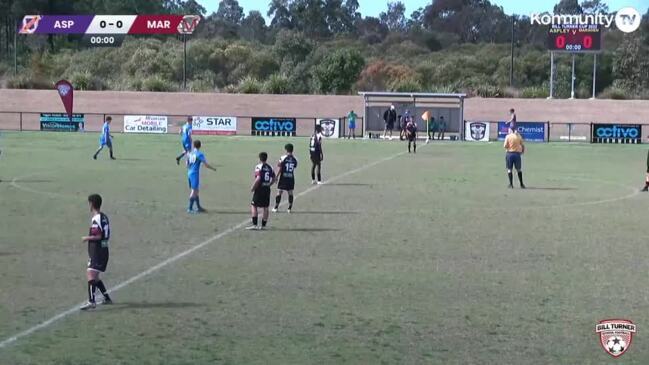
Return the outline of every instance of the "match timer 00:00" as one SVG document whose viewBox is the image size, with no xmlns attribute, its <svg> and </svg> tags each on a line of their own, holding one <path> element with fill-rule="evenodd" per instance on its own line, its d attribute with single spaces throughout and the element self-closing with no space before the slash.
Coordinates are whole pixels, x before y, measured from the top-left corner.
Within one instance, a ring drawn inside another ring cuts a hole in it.
<svg viewBox="0 0 649 365">
<path fill-rule="evenodd" d="M 86 34 L 83 38 L 83 45 L 90 47 L 119 47 L 122 45 L 125 35 L 123 34 Z"/>
<path fill-rule="evenodd" d="M 560 26 L 551 26 L 548 33 L 548 41 L 547 46 L 550 51 L 578 53 L 587 52 L 597 52 L 601 51 L 601 40 L 602 36 L 600 28 L 595 26 L 579 26 L 567 24 Z"/>
</svg>

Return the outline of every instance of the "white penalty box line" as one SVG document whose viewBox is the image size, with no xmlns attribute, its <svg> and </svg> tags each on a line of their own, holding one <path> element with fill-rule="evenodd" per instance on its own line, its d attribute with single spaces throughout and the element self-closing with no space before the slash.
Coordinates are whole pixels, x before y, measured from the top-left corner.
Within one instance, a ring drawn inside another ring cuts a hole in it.
<svg viewBox="0 0 649 365">
<path fill-rule="evenodd" d="M 209 238 L 202 242 L 157 264 L 142 272 L 112 287 L 109 292 L 113 293 L 138 281 L 183 258 L 240 229 L 246 225 L 250 220 L 246 219 L 238 224 L 229 228 L 222 232 Z M 85 303 L 79 303 L 73 307 L 27 329 L 1 341 L 0 344 L 0 349 L 5 348 L 22 338 L 27 337 L 38 331 L 46 328 L 58 321 L 80 311 L 79 307 Z M 344 178 L 380 164 L 394 159 L 406 153 L 402 152 L 370 163 L 336 176 L 326 181 L 321 185 L 315 185 L 299 193 L 294 197 L 298 198 L 308 194 L 327 184 Z M 285 200 L 282 204 L 282 206 L 286 204 Z"/>
</svg>

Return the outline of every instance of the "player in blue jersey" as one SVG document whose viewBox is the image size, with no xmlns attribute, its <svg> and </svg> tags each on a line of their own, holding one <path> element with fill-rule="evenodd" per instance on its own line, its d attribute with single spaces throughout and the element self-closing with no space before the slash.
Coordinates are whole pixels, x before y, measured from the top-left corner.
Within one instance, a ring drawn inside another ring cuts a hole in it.
<svg viewBox="0 0 649 365">
<path fill-rule="evenodd" d="M 181 136 L 181 143 L 183 147 L 183 152 L 176 158 L 177 164 L 180 164 L 180 160 L 187 154 L 191 152 L 192 146 L 192 127 L 193 117 L 188 117 L 186 123 L 182 127 L 180 132 Z"/>
<path fill-rule="evenodd" d="M 104 147 L 108 147 L 110 155 L 111 160 L 116 160 L 113 154 L 112 137 L 110 133 L 110 125 L 112 121 L 112 116 L 106 117 L 102 130 L 99 142 L 100 146 L 92 158 L 96 160 L 98 155 Z"/>
<path fill-rule="evenodd" d="M 187 154 L 187 161 L 186 161 L 188 172 L 188 180 L 190 191 L 188 213 L 195 213 L 194 208 L 194 202 L 197 206 L 197 212 L 202 213 L 206 212 L 200 204 L 199 194 L 200 176 L 200 170 L 201 164 L 204 164 L 206 168 L 216 171 L 216 169 L 209 165 L 204 154 L 200 151 L 201 145 L 201 141 L 197 140 L 193 142 L 194 149 Z"/>
</svg>

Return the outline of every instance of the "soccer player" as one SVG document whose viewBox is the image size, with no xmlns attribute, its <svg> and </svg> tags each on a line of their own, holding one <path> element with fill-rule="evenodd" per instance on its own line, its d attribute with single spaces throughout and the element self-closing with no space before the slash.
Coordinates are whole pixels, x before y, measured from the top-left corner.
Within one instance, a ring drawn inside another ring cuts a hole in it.
<svg viewBox="0 0 649 365">
<path fill-rule="evenodd" d="M 324 159 L 323 155 L 322 144 L 322 128 L 319 124 L 315 127 L 315 131 L 310 140 L 310 156 L 312 164 L 311 174 L 312 180 L 312 184 L 322 184 L 321 171 L 321 164 Z M 317 171 L 317 182 L 316 179 L 316 169 Z"/>
<path fill-rule="evenodd" d="M 443 116 L 440 116 L 440 118 L 438 126 L 438 139 L 443 141 L 445 137 L 445 134 L 447 126 L 446 121 L 445 121 Z"/>
<path fill-rule="evenodd" d="M 190 191 L 189 204 L 187 212 L 191 214 L 198 212 L 201 213 L 205 213 L 206 211 L 200 204 L 199 192 L 200 180 L 200 168 L 202 163 L 207 168 L 216 172 L 216 169 L 208 164 L 204 154 L 200 150 L 202 145 L 200 140 L 195 140 L 193 143 L 194 149 L 188 154 L 186 163 L 188 171 L 188 180 Z M 197 207 L 197 211 L 194 211 L 194 202 Z"/>
<path fill-rule="evenodd" d="M 108 263 L 109 255 L 109 250 L 108 246 L 110 237 L 110 227 L 108 218 L 101 210 L 102 200 L 101 196 L 97 194 L 93 194 L 88 197 L 88 201 L 92 217 L 88 236 L 82 237 L 82 241 L 88 243 L 88 251 L 89 259 L 87 269 L 87 280 L 88 302 L 79 309 L 84 310 L 94 309 L 96 307 L 95 294 L 97 287 L 103 296 L 103 300 L 102 304 L 113 304 L 112 300 L 109 295 L 103 282 L 100 278 L 100 273 L 105 272 Z"/>
<path fill-rule="evenodd" d="M 394 127 L 394 123 L 396 122 L 397 116 L 396 110 L 394 105 L 392 104 L 389 109 L 388 109 L 384 112 L 383 117 L 385 123 L 385 127 L 383 135 L 383 139 L 385 140 L 387 135 L 388 130 L 390 133 L 390 140 L 392 140 L 392 134 Z"/>
<path fill-rule="evenodd" d="M 640 191 L 644 192 L 648 192 L 649 190 L 649 153 L 648 151 L 647 160 L 647 168 L 645 184 L 644 188 Z"/>
<path fill-rule="evenodd" d="M 506 166 L 508 174 L 509 184 L 508 188 L 513 188 L 513 176 L 512 169 L 516 168 L 521 188 L 524 189 L 526 188 L 523 182 L 522 163 L 521 155 L 525 153 L 525 148 L 523 140 L 518 130 L 510 130 L 504 142 L 504 147 L 506 151 Z"/>
<path fill-rule="evenodd" d="M 266 152 L 261 152 L 259 155 L 259 164 L 256 165 L 254 174 L 255 178 L 254 182 L 251 188 L 251 192 L 253 192 L 253 196 L 251 204 L 252 225 L 246 228 L 249 230 L 264 230 L 268 222 L 271 191 L 271 187 L 275 181 L 275 174 L 272 167 L 267 164 L 268 156 Z M 261 226 L 258 226 L 258 218 L 259 214 L 258 209 L 262 208 L 262 219 Z"/>
<path fill-rule="evenodd" d="M 107 116 L 102 128 L 102 132 L 99 141 L 100 145 L 98 149 L 92 157 L 96 160 L 98 155 L 102 150 L 105 146 L 109 148 L 110 156 L 111 161 L 116 159 L 113 154 L 112 137 L 113 137 L 110 133 L 110 125 L 112 121 L 112 116 Z"/>
<path fill-rule="evenodd" d="M 408 152 L 411 153 L 411 146 L 412 144 L 414 148 L 414 152 L 416 155 L 416 150 L 417 146 L 416 142 L 417 136 L 417 125 L 414 120 L 413 118 L 410 118 L 408 123 L 406 124 L 405 129 L 406 137 L 408 141 Z"/>
<path fill-rule="evenodd" d="M 512 130 L 516 130 L 517 124 L 517 117 L 515 111 L 516 110 L 512 108 L 508 111 L 510 112 L 510 118 L 508 122 L 507 123 L 508 128 Z"/>
<path fill-rule="evenodd" d="M 294 172 L 298 165 L 298 160 L 293 156 L 294 146 L 288 143 L 285 147 L 286 155 L 281 157 L 277 166 L 277 172 L 276 174 L 279 178 L 277 195 L 275 199 L 275 204 L 273 212 L 277 212 L 282 198 L 283 192 L 286 191 L 288 195 L 289 206 L 287 212 L 290 214 L 293 206 L 294 196 L 293 192 L 295 185 L 295 177 Z"/>
<path fill-rule="evenodd" d="M 348 118 L 348 126 L 349 132 L 348 139 L 352 138 L 355 139 L 355 135 L 356 123 L 357 116 L 355 112 L 352 109 L 348 115 L 347 120 Z"/>
<path fill-rule="evenodd" d="M 193 118 L 188 116 L 186 123 L 182 127 L 180 132 L 181 136 L 181 143 L 183 147 L 183 151 L 176 159 L 178 165 L 180 164 L 180 160 L 187 154 L 191 152 L 192 146 L 192 126 Z"/>
</svg>

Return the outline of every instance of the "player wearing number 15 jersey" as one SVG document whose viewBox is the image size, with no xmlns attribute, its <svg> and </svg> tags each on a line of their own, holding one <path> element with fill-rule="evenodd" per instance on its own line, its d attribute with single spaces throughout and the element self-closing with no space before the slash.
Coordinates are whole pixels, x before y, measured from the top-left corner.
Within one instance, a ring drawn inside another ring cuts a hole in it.
<svg viewBox="0 0 649 365">
<path fill-rule="evenodd" d="M 287 212 L 290 213 L 293 206 L 294 197 L 293 192 L 295 185 L 295 170 L 299 164 L 293 154 L 294 146 L 288 143 L 285 147 L 286 155 L 282 156 L 277 166 L 277 171 L 276 175 L 279 179 L 278 186 L 278 193 L 275 200 L 275 206 L 272 212 L 277 212 L 281 201 L 284 190 L 288 193 L 289 206 Z"/>
<path fill-rule="evenodd" d="M 271 187 L 275 181 L 275 174 L 272 167 L 267 162 L 268 156 L 266 152 L 259 153 L 259 159 L 260 163 L 256 165 L 254 174 L 255 178 L 254 182 L 251 188 L 251 192 L 253 192 L 253 196 L 251 204 L 252 225 L 246 228 L 247 230 L 262 229 L 262 230 L 266 227 L 269 216 L 269 210 L 271 194 Z M 262 222 L 261 226 L 258 226 L 258 208 L 262 208 Z"/>
</svg>

